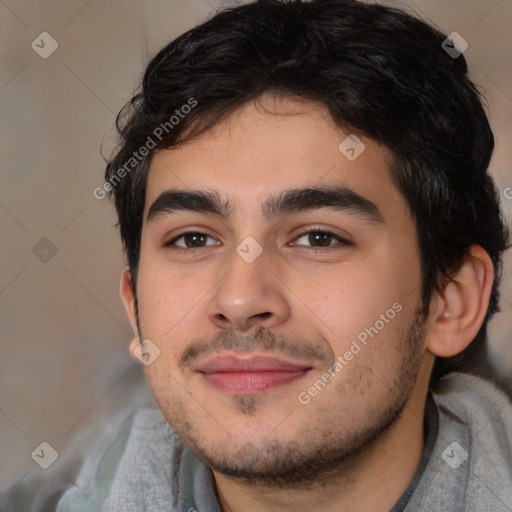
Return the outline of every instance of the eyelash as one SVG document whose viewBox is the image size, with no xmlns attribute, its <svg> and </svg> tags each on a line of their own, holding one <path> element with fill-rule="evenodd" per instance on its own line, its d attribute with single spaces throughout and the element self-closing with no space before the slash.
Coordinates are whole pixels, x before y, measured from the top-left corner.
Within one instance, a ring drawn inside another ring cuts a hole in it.
<svg viewBox="0 0 512 512">
<path fill-rule="evenodd" d="M 316 253 L 323 250 L 339 249 L 342 247 L 351 246 L 353 245 L 353 243 L 329 231 L 320 229 L 309 229 L 302 232 L 294 238 L 297 240 L 308 234 L 317 233 L 327 235 L 337 240 L 341 246 L 341 247 L 337 247 L 334 245 L 315 247 L 304 247 L 308 252 L 313 251 Z M 170 248 L 177 241 L 187 235 L 204 235 L 211 238 L 210 234 L 199 231 L 184 231 L 170 240 L 164 243 L 164 247 Z M 176 246 L 171 248 L 173 251 L 190 253 L 196 250 L 203 249 L 209 246 L 185 248 Z M 292 245 L 298 245 L 297 243 Z"/>
</svg>

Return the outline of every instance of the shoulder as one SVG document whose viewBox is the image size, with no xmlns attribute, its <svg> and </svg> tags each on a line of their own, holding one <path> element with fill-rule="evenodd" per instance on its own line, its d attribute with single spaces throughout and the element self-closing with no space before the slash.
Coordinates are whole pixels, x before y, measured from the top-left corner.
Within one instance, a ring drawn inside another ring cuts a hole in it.
<svg viewBox="0 0 512 512">
<path fill-rule="evenodd" d="M 504 505 L 512 502 L 512 398 L 493 382 L 473 375 L 455 372 L 442 378 L 432 389 L 432 396 L 437 406 L 439 417 L 439 427 L 437 441 L 426 472 L 423 493 L 418 493 L 428 502 L 437 503 L 436 499 L 443 503 L 453 499 L 453 510 L 459 510 L 461 503 L 470 508 L 464 509 L 494 512 L 508 510 Z M 434 505 L 431 510 L 439 510 Z"/>
<path fill-rule="evenodd" d="M 454 372 L 442 378 L 432 389 L 432 393 L 441 413 L 448 413 L 453 419 L 457 418 L 466 424 L 472 437 L 483 433 L 483 429 L 487 429 L 487 434 L 491 431 L 496 434 L 500 433 L 500 439 L 504 442 L 508 441 L 509 451 L 512 444 L 512 398 L 493 382 L 477 376 L 464 373 Z"/>
<path fill-rule="evenodd" d="M 76 488 L 77 481 L 85 471 L 93 471 L 98 462 L 104 459 L 106 454 L 113 456 L 112 448 L 116 446 L 122 450 L 122 444 L 131 428 L 134 419 L 140 411 L 140 407 L 126 407 L 108 418 L 104 425 L 89 431 L 83 432 L 70 443 L 64 451 L 60 451 L 58 460 L 48 469 L 35 468 L 25 475 L 13 478 L 10 484 L 0 490 L 0 512 L 24 511 L 29 512 L 43 512 L 57 509 L 59 502 L 66 493 Z"/>
<path fill-rule="evenodd" d="M 102 510 L 144 510 L 153 507 L 155 501 L 152 496 L 159 489 L 169 490 L 169 484 L 172 480 L 175 469 L 179 467 L 182 442 L 161 412 L 155 402 L 125 412 L 109 430 L 97 441 L 84 461 L 74 486 L 63 494 L 56 512 L 97 512 L 98 508 Z M 149 485 L 152 490 L 151 494 L 146 493 Z"/>
<path fill-rule="evenodd" d="M 494 383 L 481 377 L 463 373 L 455 372 L 443 377 L 432 390 L 433 397 L 438 407 L 440 419 L 440 431 L 454 438 L 458 437 L 467 444 L 467 449 L 471 451 L 475 468 L 491 466 L 503 469 L 511 480 L 512 468 L 512 398 Z"/>
</svg>

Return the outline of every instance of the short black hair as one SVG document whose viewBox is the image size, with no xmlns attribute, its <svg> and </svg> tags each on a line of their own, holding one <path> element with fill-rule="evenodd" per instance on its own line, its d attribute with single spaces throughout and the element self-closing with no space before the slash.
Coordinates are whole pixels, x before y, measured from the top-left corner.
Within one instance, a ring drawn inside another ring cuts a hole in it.
<svg viewBox="0 0 512 512">
<path fill-rule="evenodd" d="M 106 187 L 114 196 L 121 236 L 127 256 L 135 295 L 147 176 L 153 155 L 160 149 L 175 147 L 200 135 L 247 102 L 256 101 L 265 93 L 301 98 L 324 105 L 338 127 L 372 138 L 389 149 L 393 158 L 392 177 L 397 188 L 405 198 L 416 224 L 421 263 L 423 313 L 426 317 L 431 298 L 461 266 L 472 245 L 477 244 L 487 251 L 493 263 L 495 278 L 486 317 L 476 338 L 464 352 L 452 358 L 437 359 L 431 379 L 436 380 L 451 370 L 468 369 L 485 355 L 487 321 L 499 308 L 498 286 L 502 269 L 502 254 L 507 246 L 508 232 L 499 203 L 499 195 L 488 169 L 494 146 L 494 139 L 479 91 L 468 77 L 468 67 L 464 56 L 445 51 L 446 34 L 399 9 L 351 0 L 259 0 L 221 10 L 210 19 L 173 40 L 150 61 L 142 80 L 141 88 L 119 113 L 116 123 L 121 142 L 105 171 Z"/>
</svg>

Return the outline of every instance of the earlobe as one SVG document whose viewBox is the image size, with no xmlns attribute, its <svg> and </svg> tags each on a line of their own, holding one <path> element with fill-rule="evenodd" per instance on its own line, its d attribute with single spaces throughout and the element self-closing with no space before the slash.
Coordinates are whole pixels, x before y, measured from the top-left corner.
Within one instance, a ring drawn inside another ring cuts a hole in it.
<svg viewBox="0 0 512 512">
<path fill-rule="evenodd" d="M 133 358 L 137 359 L 134 355 L 134 350 L 140 343 L 138 331 L 137 318 L 135 307 L 135 297 L 131 279 L 131 274 L 128 266 L 126 266 L 122 272 L 120 283 L 119 292 L 125 308 L 134 336 L 130 344 L 129 351 Z"/>
<path fill-rule="evenodd" d="M 427 338 L 427 349 L 437 356 L 442 357 L 451 357 L 463 351 L 476 336 L 484 320 L 487 311 L 494 278 L 494 274 L 492 262 L 486 251 L 479 246 L 472 246 L 470 253 L 466 258 L 458 272 L 449 280 L 443 289 L 435 298 Z"/>
<path fill-rule="evenodd" d="M 138 359 L 135 355 L 135 349 L 140 345 L 140 341 L 138 336 L 137 336 L 133 338 L 130 343 L 129 350 L 130 354 L 133 359 L 138 360 Z"/>
</svg>

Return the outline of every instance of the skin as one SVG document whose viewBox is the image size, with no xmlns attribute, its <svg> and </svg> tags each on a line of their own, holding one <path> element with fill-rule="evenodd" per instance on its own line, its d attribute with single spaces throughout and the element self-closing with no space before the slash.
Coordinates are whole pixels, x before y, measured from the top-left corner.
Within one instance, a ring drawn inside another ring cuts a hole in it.
<svg viewBox="0 0 512 512">
<path fill-rule="evenodd" d="M 389 511 L 412 480 L 422 455 L 424 405 L 435 356 L 449 357 L 462 351 L 475 336 L 485 316 L 493 279 L 492 262 L 484 250 L 475 245 L 458 272 L 432 300 L 428 318 L 418 316 L 421 286 L 420 262 L 415 225 L 405 200 L 390 181 L 390 151 L 369 138 L 358 135 L 367 148 L 355 161 L 349 161 L 337 148 L 350 132 L 341 130 L 331 121 L 323 107 L 303 100 L 265 95 L 258 104 L 248 103 L 199 138 L 174 150 L 156 153 L 148 175 L 137 289 L 140 325 L 136 316 L 129 269 L 123 270 L 120 291 L 135 335 L 130 348 L 133 355 L 142 338 L 151 340 L 160 350 L 160 356 L 145 369 L 147 381 L 165 417 L 196 456 L 213 470 L 218 498 L 224 511 L 278 511 L 313 510 Z M 211 356 L 226 351 L 272 355 L 309 364 L 313 368 L 299 380 L 248 396 L 234 396 L 213 388 L 194 370 Z M 322 185 L 345 186 L 375 204 L 383 219 L 377 223 L 355 213 L 327 208 L 293 213 L 270 221 L 263 216 L 260 205 L 270 196 L 287 189 L 313 187 Z M 182 210 L 147 221 L 149 208 L 163 191 L 173 188 L 215 190 L 235 205 L 230 219 Z M 403 307 L 306 405 L 297 400 L 299 394 L 311 388 L 348 349 L 361 332 L 372 326 L 397 302 Z M 250 235 L 264 251 L 249 264 L 235 250 Z M 327 247 L 312 236 L 302 234 L 314 228 L 345 238 L 352 245 L 341 245 L 336 238 L 325 238 Z M 180 238 L 171 246 L 164 245 L 185 230 L 209 236 Z"/>
</svg>

